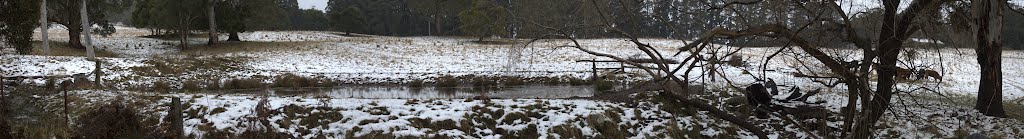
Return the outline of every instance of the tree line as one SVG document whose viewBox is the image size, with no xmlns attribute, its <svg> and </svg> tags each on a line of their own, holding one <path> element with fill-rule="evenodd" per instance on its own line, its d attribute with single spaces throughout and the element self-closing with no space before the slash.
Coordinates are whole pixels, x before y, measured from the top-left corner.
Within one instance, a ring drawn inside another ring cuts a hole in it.
<svg viewBox="0 0 1024 139">
<path fill-rule="evenodd" d="M 527 38 L 543 36 L 547 32 L 534 24 L 568 30 L 573 37 L 585 38 L 614 37 L 614 33 L 604 30 L 600 23 L 607 21 L 624 31 L 640 37 L 671 38 L 681 36 L 695 36 L 714 27 L 739 28 L 741 24 L 764 23 L 785 20 L 798 24 L 801 12 L 781 13 L 798 7 L 778 3 L 785 2 L 764 2 L 763 6 L 734 7 L 731 12 L 720 8 L 706 8 L 708 1 L 638 1 L 590 0 L 527 0 L 505 1 L 479 0 L 330 0 L 325 11 L 299 8 L 297 0 L 86 0 L 88 4 L 90 24 L 100 27 L 93 29 L 92 34 L 109 35 L 116 31 L 113 27 L 115 22 L 151 30 L 153 36 L 176 35 L 183 39 L 188 37 L 186 32 L 197 30 L 206 30 L 210 33 L 220 32 L 229 34 L 229 41 L 240 41 L 237 33 L 256 30 L 324 30 L 366 34 L 396 36 L 476 36 L 482 41 L 485 37 Z M 36 27 L 39 17 L 21 13 L 39 13 L 39 0 L 9 0 L 3 2 L 5 7 L 0 12 L 10 12 L 4 15 L 2 32 L 6 42 L 18 47 L 21 52 L 31 51 L 28 38 L 24 30 Z M 47 22 L 68 27 L 70 46 L 84 49 L 79 33 L 83 31 L 78 9 L 80 2 L 73 0 L 47 2 Z M 723 42 L 732 45 L 784 45 L 776 40 L 754 38 Z M 881 10 L 877 8 L 852 16 L 856 23 L 879 19 Z M 1024 15 L 1007 12 L 1004 22 L 1011 26 L 1024 23 Z M 1024 29 L 1008 27 L 1001 30 L 1006 37 L 1018 37 L 1024 33 Z M 1024 48 L 1024 39 L 1004 39 L 1002 43 L 1011 48 Z M 809 36 L 837 36 L 828 30 L 820 30 L 813 33 L 803 34 Z M 725 15 L 739 13 L 763 13 L 735 19 Z M 949 18 L 934 18 L 937 23 L 952 24 Z M 832 39 L 833 46 L 841 46 L 850 44 L 837 39 Z M 860 26 L 859 29 L 869 29 L 874 26 Z M 1007 7 L 1022 8 L 1018 4 Z M 835 37 L 819 37 L 825 39 Z M 834 16 L 827 18 L 841 18 Z"/>
</svg>

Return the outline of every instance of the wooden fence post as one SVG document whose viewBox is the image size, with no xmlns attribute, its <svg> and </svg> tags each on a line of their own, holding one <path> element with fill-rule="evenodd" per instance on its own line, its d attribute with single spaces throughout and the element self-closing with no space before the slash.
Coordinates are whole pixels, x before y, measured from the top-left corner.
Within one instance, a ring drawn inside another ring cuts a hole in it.
<svg viewBox="0 0 1024 139">
<path fill-rule="evenodd" d="M 184 137 L 183 131 L 184 129 L 183 125 L 182 110 L 181 102 L 180 98 L 176 97 L 172 97 L 171 105 L 170 107 L 170 111 L 168 115 L 169 118 L 171 123 L 171 128 L 172 134 L 174 137 L 174 139 L 183 139 Z"/>
<path fill-rule="evenodd" d="M 94 87 L 97 88 L 102 88 L 101 83 L 102 78 L 101 77 L 102 74 L 101 69 L 101 61 L 98 59 L 96 59 L 95 62 L 95 66 L 94 73 L 93 73 L 95 76 L 94 83 Z"/>
<path fill-rule="evenodd" d="M 597 81 L 599 77 L 598 76 L 597 74 L 596 59 L 592 59 L 590 62 L 592 63 L 592 74 L 591 81 Z"/>
<path fill-rule="evenodd" d="M 68 91 L 67 86 L 63 86 L 65 87 L 62 87 L 63 97 L 63 116 L 65 128 L 65 132 L 67 132 L 69 130 L 71 130 L 71 126 L 69 113 L 68 96 Z"/>
<path fill-rule="evenodd" d="M 0 104 L 3 104 L 5 102 L 6 94 L 4 92 L 5 87 L 6 83 L 4 82 L 4 78 L 2 77 L 0 77 Z"/>
</svg>

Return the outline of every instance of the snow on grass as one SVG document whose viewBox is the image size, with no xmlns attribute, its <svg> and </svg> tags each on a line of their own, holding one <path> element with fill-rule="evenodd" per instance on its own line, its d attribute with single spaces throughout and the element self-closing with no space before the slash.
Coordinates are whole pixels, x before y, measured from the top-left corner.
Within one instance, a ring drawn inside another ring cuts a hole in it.
<svg viewBox="0 0 1024 139">
<path fill-rule="evenodd" d="M 620 104 L 589 100 L 527 99 L 496 99 L 488 102 L 477 100 L 470 101 L 458 100 L 415 100 L 393 99 L 349 99 L 271 96 L 267 98 L 269 105 L 267 109 L 278 112 L 266 118 L 271 124 L 272 130 L 303 138 L 312 138 L 319 134 L 335 137 L 359 137 L 378 132 L 395 136 L 432 137 L 440 136 L 462 138 L 486 138 L 508 136 L 512 133 L 522 132 L 529 126 L 536 126 L 536 130 L 540 138 L 558 135 L 548 132 L 553 126 L 570 125 L 590 133 L 582 135 L 595 138 L 596 131 L 588 126 L 579 127 L 586 123 L 582 120 L 594 115 L 620 115 L 622 121 L 615 125 L 638 126 L 645 130 L 633 130 L 623 131 L 638 133 L 635 137 L 654 136 L 664 132 L 664 122 L 657 122 L 648 125 L 649 120 L 635 119 L 631 117 L 656 118 L 668 117 L 668 113 L 659 110 L 654 106 L 645 105 L 643 109 L 626 107 Z M 259 128 L 253 118 L 262 119 L 255 116 L 255 107 L 262 97 L 247 95 L 204 95 L 174 94 L 170 96 L 185 98 L 186 112 L 197 111 L 199 117 L 187 117 L 185 124 L 186 133 L 201 137 L 205 132 L 201 126 L 208 126 L 215 130 L 238 134 L 245 131 Z M 340 119 L 324 118 L 306 119 L 315 115 L 332 114 L 339 114 Z M 455 122 L 449 127 L 437 127 L 445 122 Z M 608 109 L 619 109 L 624 113 L 608 113 Z M 510 118 L 526 118 L 526 121 L 516 119 L 510 123 L 505 122 Z M 498 122 L 490 127 L 485 122 Z M 527 117 L 511 116 L 525 113 Z M 495 132 L 495 128 L 506 131 L 502 133 Z M 643 113 L 639 117 L 634 111 Z M 492 115 L 500 118 L 491 119 Z M 167 102 L 166 98 L 160 102 Z M 663 126 L 659 128 L 651 126 Z"/>
<path fill-rule="evenodd" d="M 239 36 L 240 39 L 246 41 L 269 42 L 293 42 L 316 41 L 331 41 L 336 40 L 343 37 L 329 32 L 323 32 L 301 31 L 288 31 L 284 32 L 278 31 L 255 31 L 251 32 L 240 33 Z M 225 35 L 221 38 L 227 38 Z"/>
<path fill-rule="evenodd" d="M 128 80 L 126 84 L 142 84 L 159 79 L 179 82 L 194 78 L 214 76 L 225 79 L 275 76 L 286 73 L 323 76 L 329 79 L 352 83 L 399 83 L 409 79 L 425 79 L 445 75 L 490 75 L 536 77 L 589 76 L 590 65 L 576 60 L 601 59 L 564 46 L 570 43 L 564 40 L 541 41 L 524 48 L 517 64 L 509 66 L 508 54 L 513 45 L 490 45 L 471 43 L 472 39 L 441 37 L 343 37 L 325 32 L 244 32 L 242 38 L 260 42 L 312 42 L 286 46 L 297 48 L 272 51 L 238 51 L 215 56 L 182 56 L 173 60 L 192 58 L 199 61 L 220 58 L 238 58 L 238 65 L 228 65 L 236 70 L 203 69 L 186 71 L 175 77 L 144 77 L 130 68 L 156 66 L 145 60 L 161 60 L 147 56 L 177 53 L 174 47 L 164 40 L 136 38 L 131 35 L 116 35 L 110 38 L 97 38 L 102 49 L 135 58 L 108 58 L 104 79 Z M 540 137 L 560 136 L 547 132 L 557 126 L 571 124 L 586 136 L 600 133 L 583 120 L 595 114 L 607 114 L 609 109 L 621 109 L 619 125 L 636 126 L 627 129 L 636 139 L 663 135 L 666 126 L 674 124 L 688 130 L 700 129 L 698 134 L 709 136 L 736 134 L 738 138 L 752 137 L 745 131 L 731 131 L 728 122 L 717 121 L 705 114 L 694 116 L 675 116 L 659 109 L 656 104 L 634 107 L 602 101 L 545 99 L 495 100 L 491 102 L 452 100 L 419 100 L 416 104 L 403 99 L 360 99 L 275 96 L 269 98 L 269 110 L 280 111 L 266 118 L 275 131 L 310 139 L 321 133 L 335 137 L 374 135 L 381 133 L 406 136 L 441 136 L 465 138 L 496 138 L 535 126 Z M 759 82 L 747 73 L 774 79 L 787 91 L 792 87 L 799 87 L 806 91 L 822 88 L 823 93 L 808 100 L 828 102 L 823 105 L 833 113 L 846 105 L 845 86 L 826 88 L 810 79 L 792 77 L 797 72 L 805 74 L 826 71 L 808 56 L 785 53 L 766 63 L 768 71 L 761 75 L 760 68 L 766 58 L 781 47 L 745 48 L 737 53 L 746 59 L 746 67 L 723 66 L 717 69 L 726 76 L 712 80 L 698 72 L 685 75 L 713 90 L 724 90 L 733 94 L 738 93 L 724 88 L 730 83 L 743 86 Z M 1021 124 L 1018 120 L 985 117 L 962 105 L 926 105 L 908 106 L 913 113 L 888 113 L 883 119 L 878 134 L 883 136 L 915 138 L 954 137 L 963 132 L 972 133 L 981 132 L 1020 138 Z M 926 79 L 906 82 L 897 87 L 901 90 L 911 90 L 918 87 L 936 88 L 939 93 L 947 95 L 974 96 L 978 87 L 980 72 L 972 49 L 908 49 L 900 66 L 906 68 L 936 70 L 942 74 L 943 80 Z M 197 111 L 198 115 L 186 121 L 186 132 L 195 136 L 215 131 L 235 133 L 256 129 L 253 113 L 260 97 L 234 94 L 220 96 L 184 94 L 171 94 L 190 101 L 189 111 Z M 51 57 L 16 55 L 4 55 L 0 61 L 2 76 L 65 75 L 92 71 L 92 63 L 81 57 Z M 1003 55 L 1004 100 L 1014 100 L 1024 98 L 1024 71 L 1012 69 L 1024 66 L 1024 51 L 1006 50 Z M 621 39 L 585 39 L 580 42 L 586 48 L 623 57 L 646 57 L 631 44 Z M 474 125 L 483 123 L 472 118 L 493 116 L 483 110 L 504 112 L 492 119 L 494 128 L 450 129 L 419 126 L 416 119 L 429 119 L 428 125 L 449 122 L 457 128 L 468 120 Z M 644 39 L 668 57 L 684 42 L 664 39 Z M 847 60 L 860 58 L 860 51 L 848 49 L 823 49 L 827 53 L 838 55 Z M 341 119 L 327 120 L 303 121 L 302 117 L 327 116 L 340 113 Z M 540 116 L 513 120 L 503 123 L 513 113 L 532 113 Z M 793 137 L 808 137 L 789 126 L 785 126 L 779 130 L 799 133 Z M 919 100 L 894 100 L 894 106 L 902 106 Z M 297 115 L 288 116 L 286 110 L 301 109 L 309 112 L 290 112 Z M 839 127 L 840 122 L 827 122 L 831 127 Z M 538 109 L 523 108 L 539 104 L 544 107 Z M 688 52 L 674 57 L 680 59 L 688 57 Z M 929 95 L 926 91 L 907 95 Z M 919 102 L 932 103 L 944 100 L 926 100 Z M 820 69 L 805 69 L 800 62 L 810 67 Z M 790 137 L 773 133 L 777 137 Z"/>
<path fill-rule="evenodd" d="M 323 76 L 348 83 L 398 83 L 413 79 L 427 79 L 444 75 L 471 75 L 542 77 L 561 77 L 565 76 L 583 78 L 589 77 L 590 63 L 580 63 L 574 61 L 605 58 L 592 56 L 570 47 L 559 47 L 572 44 L 564 40 L 545 40 L 526 46 L 477 44 L 470 38 L 436 37 L 343 37 L 327 32 L 292 31 L 288 32 L 257 31 L 240 34 L 244 40 L 267 42 L 289 42 L 304 41 L 309 42 L 288 46 L 302 49 L 286 49 L 271 51 L 241 51 L 224 54 L 220 57 L 241 57 L 250 58 L 237 67 L 241 70 L 212 73 L 201 72 L 187 73 L 185 77 L 192 74 L 205 75 L 225 75 L 229 78 L 247 78 L 253 76 L 273 76 L 282 73 L 298 73 Z M 912 59 L 899 65 L 906 68 L 938 70 L 944 77 L 942 83 L 928 79 L 899 86 L 906 90 L 922 86 L 937 87 L 944 93 L 969 94 L 976 92 L 980 74 L 972 49 L 909 49 L 903 56 Z M 146 30 L 118 26 L 119 32 L 108 38 L 96 38 L 100 48 L 126 56 L 151 56 L 178 52 L 167 41 L 134 37 L 146 34 Z M 765 76 L 775 79 L 781 84 L 794 85 L 806 90 L 821 87 L 810 79 L 796 78 L 791 75 L 803 68 L 799 61 L 809 62 L 811 68 L 822 67 L 806 56 L 783 53 L 767 63 L 767 69 L 776 71 L 765 72 Z M 755 75 L 760 76 L 759 68 L 765 58 L 776 51 L 778 47 L 763 48 L 743 48 L 738 54 L 746 59 L 747 67 L 723 67 L 721 71 L 734 83 L 743 85 L 758 82 L 748 75 L 743 75 L 743 70 L 752 71 Z M 622 39 L 584 39 L 579 42 L 586 48 L 623 57 L 647 57 L 636 49 L 634 45 Z M 34 75 L 65 72 L 57 71 L 49 65 L 71 65 L 64 67 L 77 72 L 83 68 L 81 64 L 63 63 L 59 64 L 54 61 L 21 60 L 35 58 L 30 56 L 8 56 L 5 65 L 24 65 L 17 68 L 32 69 L 27 72 L 16 72 L 11 75 Z M 1024 72 L 1017 70 L 1004 70 L 1004 86 L 1006 99 L 1014 99 L 1024 97 Z M 677 47 L 685 45 L 683 41 L 662 39 L 642 39 L 670 57 Z M 1019 57 L 1024 51 L 1004 51 L 1004 67 L 1024 67 L 1024 58 Z M 851 60 L 860 57 L 860 52 L 852 49 L 823 49 L 827 53 L 837 55 L 844 59 Z M 512 47 L 522 47 L 522 57 L 514 64 L 510 64 L 509 54 Z M 713 87 L 726 84 L 721 80 L 711 81 L 704 78 L 702 82 Z M 50 29 L 51 35 L 60 40 L 61 33 L 59 29 Z M 698 78 L 704 73 L 694 71 L 689 77 Z M 674 57 L 680 59 L 687 57 L 689 52 Z M 599 67 L 617 67 L 617 64 L 599 65 Z M 826 71 L 822 68 L 811 70 Z M 805 74 L 809 71 L 798 71 Z"/>
</svg>

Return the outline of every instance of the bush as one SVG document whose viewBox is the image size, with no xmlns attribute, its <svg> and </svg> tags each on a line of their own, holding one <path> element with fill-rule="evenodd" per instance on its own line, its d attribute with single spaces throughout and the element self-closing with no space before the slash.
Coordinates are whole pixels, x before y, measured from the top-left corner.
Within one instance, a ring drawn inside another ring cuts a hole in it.
<svg viewBox="0 0 1024 139">
<path fill-rule="evenodd" d="M 520 86 L 525 85 L 524 79 L 520 77 L 506 77 L 504 81 L 502 82 L 504 86 Z"/>
<path fill-rule="evenodd" d="M 415 88 L 419 88 L 423 87 L 423 80 L 417 79 L 415 80 L 413 80 L 408 83 L 409 87 Z"/>
<path fill-rule="evenodd" d="M 595 90 L 600 91 L 607 91 L 612 90 L 615 86 L 615 82 L 604 80 L 598 80 L 593 83 L 593 85 Z"/>
<path fill-rule="evenodd" d="M 38 23 L 39 16 L 34 16 L 25 13 L 38 13 L 39 11 L 37 2 L 33 0 L 5 0 L 2 2 L 4 6 L 2 11 L 0 10 L 0 17 L 0 23 L 4 23 L 0 27 L 0 45 L 8 44 L 14 47 L 19 54 L 30 54 L 32 50 L 32 45 L 31 43 L 33 32 Z M 19 14 L 27 14 L 25 15 L 17 15 Z"/>
<path fill-rule="evenodd" d="M 590 83 L 590 81 L 584 79 L 572 77 L 569 77 L 569 84 L 573 86 L 589 85 Z"/>
<path fill-rule="evenodd" d="M 192 80 L 188 80 L 190 81 L 185 81 L 182 86 L 182 90 L 184 90 L 190 92 L 195 92 L 202 91 L 203 89 L 201 86 L 202 83 L 198 81 Z"/>
<path fill-rule="evenodd" d="M 226 83 L 224 88 L 227 89 L 248 89 L 261 88 L 265 87 L 263 81 L 256 79 L 232 79 Z"/>
<path fill-rule="evenodd" d="M 438 77 L 435 81 L 435 86 L 438 87 L 457 87 L 459 84 L 459 80 L 452 76 L 448 75 L 440 77 Z"/>
<path fill-rule="evenodd" d="M 563 83 L 561 78 L 553 77 L 548 77 L 546 78 L 542 78 L 544 84 L 547 85 L 559 85 Z"/>
<path fill-rule="evenodd" d="M 292 74 L 284 74 L 275 78 L 273 82 L 273 87 L 289 87 L 293 88 L 310 87 L 317 87 L 321 85 L 321 83 L 319 80 L 312 78 L 304 77 Z"/>
<path fill-rule="evenodd" d="M 119 98 L 118 99 L 108 104 L 99 107 L 91 111 L 85 113 L 79 117 L 76 131 L 78 138 L 145 138 L 146 127 L 141 122 L 143 118 L 136 109 L 127 105 Z"/>
<path fill-rule="evenodd" d="M 491 78 L 479 76 L 472 78 L 473 87 L 480 88 L 495 86 L 497 84 L 495 80 Z"/>
<path fill-rule="evenodd" d="M 170 84 L 168 82 L 161 80 L 154 82 L 152 86 L 151 91 L 158 92 L 167 92 L 171 90 Z"/>
<path fill-rule="evenodd" d="M 564 124 L 550 128 L 548 132 L 558 134 L 560 137 L 565 138 L 583 138 L 585 137 L 582 132 L 581 129 L 575 127 L 570 124 Z"/>
<path fill-rule="evenodd" d="M 745 62 L 743 61 L 742 56 L 737 55 L 733 55 L 728 59 L 728 63 L 727 64 L 734 67 L 739 67 L 743 66 Z"/>
</svg>

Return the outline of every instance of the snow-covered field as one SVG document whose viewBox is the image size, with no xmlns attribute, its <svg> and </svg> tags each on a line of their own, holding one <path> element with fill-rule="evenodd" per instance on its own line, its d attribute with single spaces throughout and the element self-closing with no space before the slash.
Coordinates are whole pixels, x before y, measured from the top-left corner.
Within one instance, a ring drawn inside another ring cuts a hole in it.
<svg viewBox="0 0 1024 139">
<path fill-rule="evenodd" d="M 149 34 L 144 30 L 118 26 L 118 33 L 108 37 L 95 38 L 98 48 L 117 54 L 117 57 L 104 58 L 103 77 L 114 90 L 138 87 L 148 87 L 158 81 L 171 83 L 174 88 L 181 88 L 184 81 L 195 80 L 213 80 L 215 84 L 222 84 L 229 79 L 272 77 L 287 74 L 323 78 L 343 83 L 404 83 L 418 79 L 430 80 L 443 75 L 462 75 L 589 78 L 591 64 L 574 62 L 580 60 L 601 59 L 567 46 L 570 41 L 560 40 L 541 41 L 530 45 L 491 45 L 471 43 L 472 38 L 436 37 L 347 37 L 325 32 L 251 32 L 241 34 L 242 40 L 264 43 L 283 43 L 288 45 L 232 48 L 206 55 L 180 54 L 175 41 L 135 37 Z M 327 98 L 303 96 L 260 96 L 236 94 L 214 95 L 177 93 L 157 94 L 126 91 L 80 91 L 83 97 L 98 102 L 120 95 L 161 96 L 145 107 L 153 111 L 155 116 L 165 116 L 167 112 L 160 112 L 162 105 L 170 102 L 166 97 L 180 97 L 187 102 L 186 111 L 195 112 L 185 121 L 186 133 L 198 137 L 214 132 L 240 133 L 263 128 L 255 125 L 262 118 L 268 120 L 273 131 L 304 138 L 327 137 L 363 137 L 376 134 L 403 135 L 419 137 L 496 138 L 509 135 L 524 136 L 524 129 L 535 130 L 537 137 L 566 137 L 574 133 L 590 138 L 601 132 L 601 121 L 589 121 L 597 116 L 607 116 L 617 126 L 627 127 L 621 133 L 630 138 L 653 138 L 674 137 L 675 130 L 698 131 L 683 137 L 708 136 L 750 138 L 750 134 L 706 115 L 675 115 L 665 111 L 660 104 L 644 102 L 637 104 L 616 103 L 598 100 L 544 99 L 497 99 L 489 102 L 444 99 L 432 100 Z M 967 106 L 939 98 L 925 99 L 920 96 L 951 96 L 970 97 L 976 94 L 979 72 L 972 49 L 911 49 L 914 56 L 900 66 L 929 69 L 942 72 L 942 81 L 925 79 L 902 84 L 898 88 L 907 92 L 919 87 L 935 88 L 939 94 L 922 91 L 897 96 L 893 103 L 896 108 L 885 116 L 877 134 L 884 137 L 923 138 L 956 137 L 962 132 L 985 134 L 1010 138 L 1024 138 L 1024 124 L 1019 120 L 984 117 Z M 713 90 L 722 90 L 729 83 L 744 86 L 758 82 L 744 71 L 773 79 L 781 85 L 796 86 L 805 90 L 824 89 L 822 94 L 811 98 L 812 101 L 826 101 L 825 106 L 834 113 L 845 104 L 845 87 L 826 88 L 810 79 L 792 77 L 795 72 L 807 73 L 800 63 L 811 58 L 795 54 L 784 54 L 766 63 L 769 70 L 763 75 L 759 72 L 765 58 L 780 47 L 765 48 L 744 48 L 737 53 L 744 57 L 747 66 L 738 67 L 724 66 L 719 69 L 725 76 L 713 81 L 697 72 L 687 75 Z M 93 63 L 82 57 L 68 56 L 1 55 L 0 60 L 0 76 L 15 76 L 68 75 L 92 71 Z M 1024 106 L 1024 72 L 1015 68 L 1024 67 L 1024 51 L 1008 50 L 1003 53 L 1004 101 Z M 580 44 L 589 49 L 625 57 L 643 57 L 633 44 L 621 39 L 585 39 Z M 778 132 L 772 137 L 787 138 L 805 138 L 810 137 L 791 126 L 771 127 L 771 123 L 781 123 L 779 119 L 758 120 L 762 126 Z M 684 41 L 661 39 L 642 39 L 670 57 Z M 256 117 L 257 105 L 263 99 L 267 100 L 266 109 L 274 111 L 267 117 Z M 66 41 L 66 33 L 61 29 L 51 29 L 51 40 Z M 859 57 L 857 50 L 829 49 L 830 53 Z M 513 48 L 522 48 L 516 61 L 509 61 Z M 563 125 L 580 130 L 576 132 L 553 131 Z M 454 121 L 454 127 L 433 127 L 429 125 Z M 192 47 L 203 47 L 204 39 L 194 38 Z M 517 111 L 529 117 L 509 121 Z M 39 85 L 46 84 L 44 79 L 21 81 Z M 723 96 L 736 95 L 740 92 L 725 92 Z M 218 64 L 196 61 L 227 61 Z M 271 78 L 259 78 L 266 83 L 272 83 Z M 827 122 L 835 128 L 842 122 Z M 320 117 L 314 121 L 304 121 L 309 117 Z M 684 53 L 675 58 L 682 59 L 689 55 Z M 165 68 L 178 68 L 186 70 L 161 70 Z"/>
</svg>

